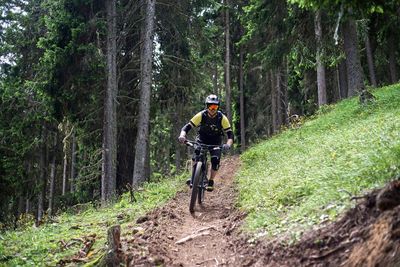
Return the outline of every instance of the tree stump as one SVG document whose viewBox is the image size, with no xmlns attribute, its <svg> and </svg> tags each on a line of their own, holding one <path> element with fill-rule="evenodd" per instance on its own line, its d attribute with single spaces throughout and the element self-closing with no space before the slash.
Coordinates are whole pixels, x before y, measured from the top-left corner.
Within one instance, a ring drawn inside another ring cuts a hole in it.
<svg viewBox="0 0 400 267">
<path fill-rule="evenodd" d="M 115 225 L 108 229 L 107 234 L 107 250 L 104 255 L 100 263 L 99 262 L 99 266 L 105 266 L 109 267 L 120 266 L 120 262 L 122 261 L 122 258 L 120 254 L 121 243 L 120 242 L 120 225 Z"/>
</svg>

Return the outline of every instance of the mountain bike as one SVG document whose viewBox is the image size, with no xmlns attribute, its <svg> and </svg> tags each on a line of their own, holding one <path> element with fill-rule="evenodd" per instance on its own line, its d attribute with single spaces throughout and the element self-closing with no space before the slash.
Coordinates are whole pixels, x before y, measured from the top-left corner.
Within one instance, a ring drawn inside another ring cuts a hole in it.
<svg viewBox="0 0 400 267">
<path fill-rule="evenodd" d="M 199 150 L 199 153 L 195 155 L 194 165 L 193 165 L 190 185 L 192 189 L 190 202 L 189 209 L 191 213 L 194 212 L 195 203 L 197 198 L 199 204 L 201 204 L 204 198 L 204 194 L 207 189 L 206 188 L 208 184 L 207 173 L 208 170 L 207 153 L 210 149 L 219 150 L 217 149 L 222 149 L 223 146 L 219 145 L 210 145 L 204 144 L 194 141 L 186 140 L 184 143 L 189 146 L 194 147 L 195 150 Z"/>
</svg>

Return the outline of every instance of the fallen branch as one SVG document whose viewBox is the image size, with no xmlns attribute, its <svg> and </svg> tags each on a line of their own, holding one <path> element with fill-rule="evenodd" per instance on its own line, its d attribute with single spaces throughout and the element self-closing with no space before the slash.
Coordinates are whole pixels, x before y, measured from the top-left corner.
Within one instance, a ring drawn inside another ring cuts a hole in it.
<svg viewBox="0 0 400 267">
<path fill-rule="evenodd" d="M 72 240 L 77 241 L 79 241 L 83 243 L 85 242 L 85 239 L 81 238 L 72 238 Z"/>
<path fill-rule="evenodd" d="M 205 227 L 200 229 L 195 232 L 195 233 L 199 233 L 204 231 L 207 230 L 212 229 L 218 232 L 218 231 L 215 226 L 211 226 L 209 227 Z"/>
<path fill-rule="evenodd" d="M 83 243 L 84 245 L 83 249 L 78 249 L 78 256 L 73 256 L 75 257 L 60 260 L 59 263 L 61 265 L 65 265 L 65 263 L 76 262 L 87 262 L 87 257 L 90 251 L 94 244 L 96 236 L 96 234 L 95 233 L 81 238 L 74 238 L 73 241 L 67 244 L 63 239 L 58 242 L 62 244 L 61 249 L 62 250 L 66 249 L 75 244 L 79 241 Z"/>
<path fill-rule="evenodd" d="M 69 243 L 67 243 L 62 239 L 63 240 L 59 240 L 58 243 L 62 243 L 61 244 L 60 250 L 62 251 L 66 249 L 67 249 L 73 245 L 77 243 L 77 241 L 73 241 Z"/>
<path fill-rule="evenodd" d="M 196 265 L 202 265 L 207 262 L 211 261 L 215 261 L 217 266 L 218 264 L 219 266 L 219 263 L 217 259 L 215 258 L 210 258 L 212 259 L 207 259 L 201 262 L 196 263 Z"/>
<path fill-rule="evenodd" d="M 204 235 L 210 235 L 210 232 L 206 232 L 204 231 L 211 229 L 218 231 L 215 226 L 208 226 L 210 227 L 205 227 L 200 229 L 196 231 L 192 234 L 184 238 L 183 238 L 176 242 L 176 244 L 180 244 L 190 240 L 197 237 Z M 205 233 L 203 234 L 200 232 L 205 232 Z"/>
<path fill-rule="evenodd" d="M 201 236 L 210 235 L 210 232 L 208 231 L 204 231 L 204 232 L 192 234 L 177 241 L 175 244 L 182 244 L 193 239 Z"/>
<path fill-rule="evenodd" d="M 85 236 L 86 240 L 83 241 L 84 245 L 84 247 L 83 248 L 78 250 L 79 252 L 79 256 L 83 258 L 83 257 L 87 257 L 87 256 L 89 253 L 95 242 L 95 240 L 96 234 L 91 234 L 93 235 Z"/>
<path fill-rule="evenodd" d="M 354 196 L 348 191 L 344 189 L 340 189 L 339 191 L 338 189 L 338 192 L 342 192 L 346 193 L 351 197 L 348 199 L 352 200 L 355 200 L 360 199 L 367 198 L 367 196 Z"/>
</svg>

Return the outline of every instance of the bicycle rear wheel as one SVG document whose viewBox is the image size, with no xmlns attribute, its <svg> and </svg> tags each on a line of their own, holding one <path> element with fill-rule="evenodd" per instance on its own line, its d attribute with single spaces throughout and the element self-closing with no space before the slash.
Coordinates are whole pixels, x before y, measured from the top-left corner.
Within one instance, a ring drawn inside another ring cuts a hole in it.
<svg viewBox="0 0 400 267">
<path fill-rule="evenodd" d="M 202 162 L 197 162 L 196 167 L 194 174 L 193 181 L 192 191 L 189 209 L 191 211 L 189 212 L 194 212 L 194 208 L 198 192 L 199 192 L 199 188 L 201 185 L 199 184 L 201 172 Z"/>
</svg>

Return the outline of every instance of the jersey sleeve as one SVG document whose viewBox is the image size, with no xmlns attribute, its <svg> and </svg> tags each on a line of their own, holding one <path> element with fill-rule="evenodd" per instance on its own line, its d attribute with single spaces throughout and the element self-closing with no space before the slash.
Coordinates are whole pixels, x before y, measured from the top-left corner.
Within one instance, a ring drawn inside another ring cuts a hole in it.
<svg viewBox="0 0 400 267">
<path fill-rule="evenodd" d="M 198 126 L 200 123 L 202 119 L 202 112 L 197 113 L 190 121 L 190 124 L 194 127 Z"/>
<path fill-rule="evenodd" d="M 229 121 L 225 115 L 224 114 L 221 122 L 223 130 L 226 132 L 230 130 L 231 130 L 231 126 L 229 122 Z"/>
</svg>

